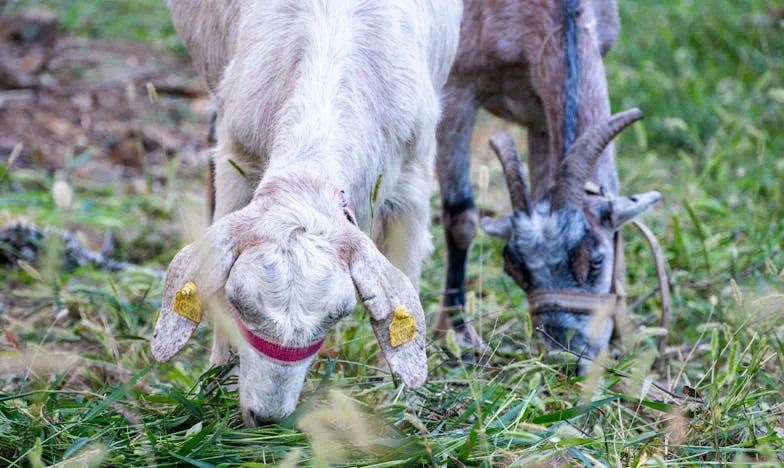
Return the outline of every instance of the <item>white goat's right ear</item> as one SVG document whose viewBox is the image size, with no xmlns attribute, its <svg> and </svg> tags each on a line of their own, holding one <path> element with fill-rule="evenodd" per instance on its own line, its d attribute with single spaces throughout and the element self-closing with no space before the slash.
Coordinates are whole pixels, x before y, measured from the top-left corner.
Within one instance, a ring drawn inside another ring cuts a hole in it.
<svg viewBox="0 0 784 468">
<path fill-rule="evenodd" d="M 167 362 L 183 348 L 201 321 L 203 304 L 224 286 L 230 270 L 236 259 L 235 242 L 228 228 L 231 224 L 228 216 L 209 228 L 202 239 L 180 250 L 169 265 L 165 276 L 161 308 L 151 341 L 151 350 L 153 358 L 159 362 Z"/>
<path fill-rule="evenodd" d="M 508 240 L 511 236 L 513 228 L 512 217 L 514 215 L 505 215 L 497 218 L 483 217 L 479 226 L 490 236 Z"/>
<path fill-rule="evenodd" d="M 426 331 L 425 319 L 418 294 L 408 277 L 390 263 L 381 253 L 369 238 L 359 232 L 352 241 L 351 249 L 350 272 L 359 296 L 371 315 L 371 323 L 382 351 L 393 373 L 401 378 L 408 388 L 417 388 L 424 384 L 427 376 L 427 360 L 425 347 Z"/>
</svg>

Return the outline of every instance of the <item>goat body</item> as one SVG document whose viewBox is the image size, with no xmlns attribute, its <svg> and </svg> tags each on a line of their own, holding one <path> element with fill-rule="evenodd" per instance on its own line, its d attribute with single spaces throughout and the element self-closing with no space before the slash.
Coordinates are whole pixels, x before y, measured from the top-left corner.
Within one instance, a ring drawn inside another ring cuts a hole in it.
<svg viewBox="0 0 784 468">
<path fill-rule="evenodd" d="M 518 162 L 504 166 L 518 219 L 509 215 L 498 220 L 483 220 L 482 227 L 491 234 L 508 239 L 506 269 L 528 293 L 544 290 L 569 290 L 574 292 L 605 293 L 611 289 L 611 270 L 614 263 L 613 236 L 620 224 L 604 224 L 594 209 L 599 200 L 586 200 L 585 210 L 550 205 L 553 187 L 586 182 L 558 175 L 570 166 L 565 163 L 570 142 L 565 135 L 565 119 L 575 119 L 571 124 L 577 136 L 610 120 L 610 106 L 602 55 L 606 54 L 619 34 L 619 24 L 616 0 L 466 0 L 459 51 L 445 88 L 444 117 L 438 128 L 438 169 L 447 253 L 446 285 L 438 329 L 454 328 L 466 343 L 482 348 L 482 339 L 461 314 L 465 305 L 465 272 L 469 248 L 476 232 L 477 218 L 470 175 L 470 137 L 479 108 L 527 127 L 529 178 L 532 186 L 530 196 Z M 586 175 L 614 197 L 619 191 L 613 145 L 608 139 L 593 158 Z M 558 337 L 587 333 L 589 316 L 576 317 L 563 311 L 553 311 L 559 318 L 551 323 L 560 329 L 550 334 Z M 610 320 L 590 342 L 589 357 L 606 344 L 612 325 Z M 635 215 L 659 198 L 652 195 L 624 205 Z M 565 48 L 568 39 L 574 40 L 571 51 L 576 62 L 576 75 L 570 78 Z M 568 86 L 575 86 L 576 115 L 566 115 Z M 519 162 L 514 144 L 497 148 Z M 574 272 L 590 264 L 592 257 L 600 272 Z M 570 159 L 588 158 L 588 154 L 571 154 Z M 575 27 L 567 35 L 567 17 Z M 562 338 L 563 345 L 569 346 L 568 338 Z M 637 119 L 624 119 L 625 125 Z M 608 130 L 595 135 L 609 135 Z M 585 142 L 578 147 L 591 146 Z"/>
<path fill-rule="evenodd" d="M 203 239 L 177 254 L 167 274 L 163 308 L 153 340 L 153 355 L 166 361 L 184 345 L 196 325 L 173 312 L 170 303 L 184 281 L 194 280 L 201 292 L 214 296 L 253 332 L 286 346 L 302 346 L 322 339 L 330 325 L 354 309 L 356 290 L 371 312 L 371 321 L 391 369 L 411 386 L 421 385 L 425 378 L 424 320 L 416 291 L 422 258 L 431 249 L 427 228 L 429 195 L 441 93 L 458 45 L 462 2 L 411 0 L 336 2 L 324 0 L 169 0 L 169 6 L 176 27 L 211 92 L 218 114 L 214 155 L 215 222 Z M 310 360 L 284 365 L 240 345 L 240 396 L 246 422 L 252 424 L 278 419 L 293 410 Z M 388 330 L 397 309 L 414 315 L 417 339 L 398 346 L 390 345 Z M 232 348 L 219 328 L 213 342 L 212 362 L 227 362 Z M 335 191 L 343 190 L 354 212 L 350 213 L 336 201 Z M 373 232 L 373 243 L 360 230 Z"/>
</svg>

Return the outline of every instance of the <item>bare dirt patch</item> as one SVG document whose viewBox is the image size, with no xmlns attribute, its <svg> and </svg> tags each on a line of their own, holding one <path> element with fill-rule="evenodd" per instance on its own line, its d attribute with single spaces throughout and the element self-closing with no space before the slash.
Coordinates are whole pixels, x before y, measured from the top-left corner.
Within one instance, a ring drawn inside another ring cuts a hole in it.
<svg viewBox="0 0 784 468">
<path fill-rule="evenodd" d="M 0 158 L 7 158 L 19 142 L 24 148 L 16 164 L 47 170 L 73 169 L 72 176 L 103 183 L 141 175 L 146 167 L 177 159 L 186 172 L 195 173 L 200 165 L 200 154 L 206 145 L 208 102 L 204 89 L 188 58 L 160 50 L 148 45 L 69 36 L 60 32 L 56 17 L 47 12 L 29 11 L 17 16 L 0 16 Z"/>
</svg>

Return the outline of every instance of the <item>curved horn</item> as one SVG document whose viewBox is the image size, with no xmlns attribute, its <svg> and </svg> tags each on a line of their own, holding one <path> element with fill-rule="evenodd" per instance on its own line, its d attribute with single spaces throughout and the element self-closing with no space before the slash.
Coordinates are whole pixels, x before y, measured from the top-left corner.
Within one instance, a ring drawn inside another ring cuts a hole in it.
<svg viewBox="0 0 784 468">
<path fill-rule="evenodd" d="M 489 144 L 496 154 L 502 165 L 508 188 L 510 195 L 512 205 L 515 210 L 521 210 L 527 214 L 530 214 L 531 203 L 528 188 L 524 178 L 522 161 L 520 155 L 512 138 L 507 132 L 499 131 L 492 135 L 490 139 Z"/>
<path fill-rule="evenodd" d="M 638 108 L 634 108 L 612 115 L 607 122 L 593 127 L 581 135 L 570 148 L 559 170 L 556 180 L 551 212 L 565 207 L 581 207 L 584 196 L 584 186 L 590 175 L 599 157 L 610 142 L 627 127 L 633 123 L 644 118 L 642 113 Z"/>
</svg>

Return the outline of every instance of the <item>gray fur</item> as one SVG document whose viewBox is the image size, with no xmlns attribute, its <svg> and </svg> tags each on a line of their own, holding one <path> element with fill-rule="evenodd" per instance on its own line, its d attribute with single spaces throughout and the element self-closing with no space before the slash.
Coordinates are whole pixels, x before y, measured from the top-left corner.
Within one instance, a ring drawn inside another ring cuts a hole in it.
<svg viewBox="0 0 784 468">
<path fill-rule="evenodd" d="M 447 96 L 444 118 L 439 127 L 439 180 L 441 184 L 447 254 L 446 292 L 439 327 L 451 326 L 468 341 L 481 348 L 482 341 L 463 317 L 465 269 L 468 247 L 465 222 L 475 210 L 468 175 L 471 160 L 467 148 L 476 112 L 480 107 L 528 128 L 528 162 L 533 206 L 529 214 L 522 210 L 495 219 L 483 218 L 481 226 L 488 234 L 506 239 L 505 269 L 526 292 L 565 290 L 586 293 L 610 293 L 615 252 L 613 246 L 614 233 L 626 222 L 648 209 L 659 197 L 658 193 L 617 198 L 619 188 L 612 143 L 603 146 L 596 165 L 589 166 L 591 181 L 605 188 L 610 199 L 590 196 L 580 205 L 551 210 L 551 190 L 570 146 L 591 127 L 607 122 L 611 116 L 602 56 L 607 53 L 619 32 L 616 0 L 470 0 L 465 3 L 460 49 L 446 88 Z M 539 316 L 544 331 L 561 344 L 592 356 L 607 345 L 612 329 L 612 320 L 604 317 L 601 323 L 593 324 L 588 316 L 550 308 Z M 449 241 L 460 236 L 460 244 Z"/>
<path fill-rule="evenodd" d="M 624 224 L 644 212 L 661 198 L 657 191 L 638 195 L 608 199 L 596 196 L 587 196 L 583 210 L 567 207 L 551 213 L 549 197 L 538 200 L 531 216 L 521 212 L 494 219 L 484 218 L 481 226 L 488 234 L 506 239 L 505 258 L 505 269 L 528 294 L 539 291 L 571 291 L 585 293 L 609 293 L 612 287 L 614 257 L 613 236 Z M 610 317 L 604 317 L 600 323 L 595 323 L 590 316 L 549 307 L 539 314 L 540 325 L 549 339 L 554 339 L 562 345 L 590 358 L 606 347 L 612 333 L 613 323 Z"/>
<path fill-rule="evenodd" d="M 579 13 L 580 6 L 578 0 L 563 0 L 565 39 L 564 53 L 566 74 L 565 85 L 566 90 L 564 102 L 563 141 L 563 150 L 564 155 L 577 137 L 577 105 L 579 89 L 579 57 L 577 51 L 578 32 L 576 25 L 576 17 Z"/>
<path fill-rule="evenodd" d="M 447 241 L 447 272 L 443 310 L 438 325 L 451 323 L 461 334 L 477 336 L 470 326 L 465 326 L 461 311 L 465 303 L 465 269 L 469 242 L 465 243 L 466 219 L 477 219 L 471 184 L 469 144 L 476 114 L 480 108 L 528 128 L 528 158 L 532 200 L 539 200 L 545 195 L 565 154 L 564 149 L 571 138 L 564 131 L 564 113 L 575 116 L 566 122 L 577 137 L 592 123 L 610 117 L 610 107 L 602 58 L 617 37 L 619 27 L 616 0 L 568 0 L 575 11 L 573 34 L 566 38 L 563 31 L 564 0 L 466 0 L 458 54 L 445 88 L 444 115 L 438 129 L 438 178 L 440 183 L 445 237 Z M 618 181 L 614 161 L 614 149 L 611 143 L 605 150 L 595 168 L 594 180 L 614 194 L 618 192 Z M 565 59 L 565 41 L 572 39 L 570 60 Z M 576 104 L 567 106 L 567 94 L 577 97 Z M 475 345 L 481 346 L 481 340 L 471 339 Z M 576 87 L 576 92 L 568 92 L 569 86 Z M 567 67 L 575 73 L 568 76 Z M 460 244 L 450 240 L 461 238 Z"/>
</svg>

